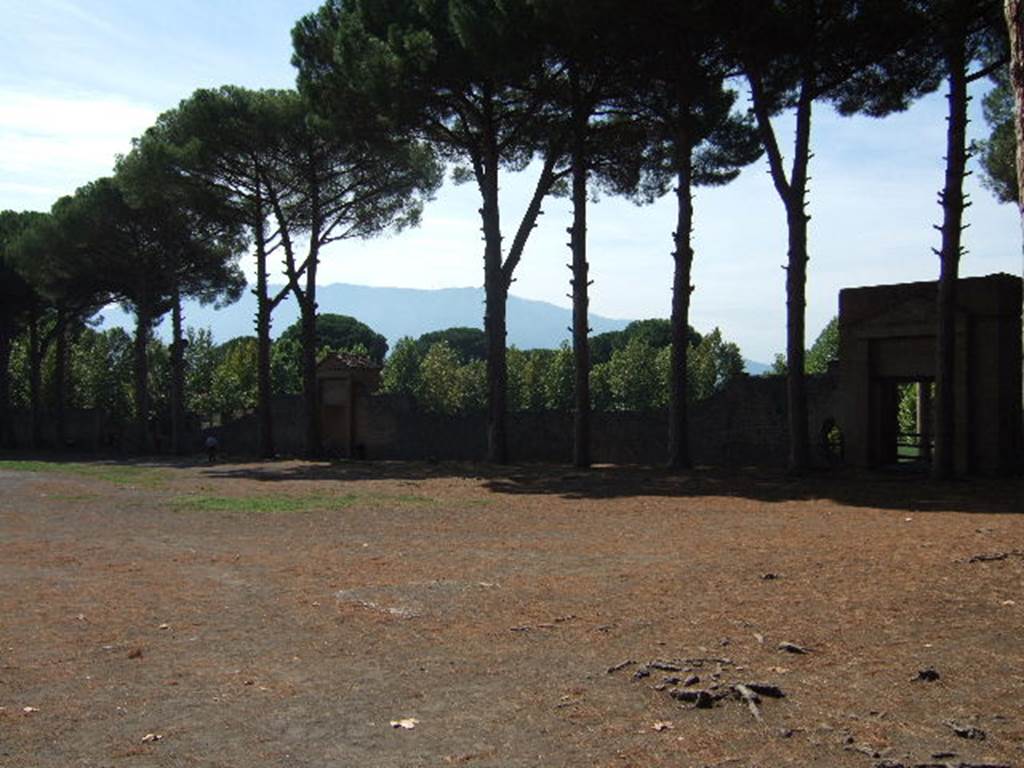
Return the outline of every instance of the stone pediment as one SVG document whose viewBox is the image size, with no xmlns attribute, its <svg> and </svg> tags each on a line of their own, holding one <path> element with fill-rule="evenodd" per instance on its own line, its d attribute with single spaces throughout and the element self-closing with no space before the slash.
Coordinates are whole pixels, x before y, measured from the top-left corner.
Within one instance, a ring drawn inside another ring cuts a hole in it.
<svg viewBox="0 0 1024 768">
<path fill-rule="evenodd" d="M 935 323 L 935 302 L 922 298 L 914 298 L 891 306 L 863 322 L 867 325 L 888 326 L 927 323 Z"/>
<path fill-rule="evenodd" d="M 913 298 L 890 306 L 870 317 L 859 321 L 855 326 L 856 335 L 860 337 L 923 336 L 935 336 L 936 310 L 935 301 L 922 298 Z"/>
</svg>

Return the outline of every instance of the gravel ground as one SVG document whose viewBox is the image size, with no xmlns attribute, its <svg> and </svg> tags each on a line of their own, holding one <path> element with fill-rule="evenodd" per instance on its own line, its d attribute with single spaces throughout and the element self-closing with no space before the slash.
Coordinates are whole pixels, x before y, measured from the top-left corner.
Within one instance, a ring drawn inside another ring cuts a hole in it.
<svg viewBox="0 0 1024 768">
<path fill-rule="evenodd" d="M 383 463 L 141 464 L 0 461 L 0 766 L 16 768 L 91 766 L 735 766 L 1024 765 L 1024 515 L 1021 480 L 933 486 L 916 477 L 838 473 L 793 481 L 775 473 L 699 470 L 681 476 L 636 468 L 600 468 L 585 474 L 558 467 Z M 786 695 L 747 705 L 737 684 L 775 685 Z"/>
</svg>

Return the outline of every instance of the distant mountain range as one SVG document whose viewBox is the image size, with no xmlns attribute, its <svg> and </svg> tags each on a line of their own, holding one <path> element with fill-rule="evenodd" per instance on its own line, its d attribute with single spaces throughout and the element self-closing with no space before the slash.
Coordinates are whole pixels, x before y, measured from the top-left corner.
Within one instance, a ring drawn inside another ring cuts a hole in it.
<svg viewBox="0 0 1024 768">
<path fill-rule="evenodd" d="M 317 287 L 319 312 L 343 314 L 355 317 L 386 337 L 391 348 L 401 336 L 417 337 L 428 332 L 457 326 L 482 327 L 484 307 L 483 288 L 448 288 L 431 290 L 364 286 L 337 283 Z M 510 296 L 508 304 L 508 342 L 522 349 L 553 348 L 570 338 L 571 310 L 545 302 Z M 256 296 L 247 291 L 237 303 L 218 309 L 187 301 L 183 309 L 186 327 L 209 328 L 218 343 L 238 336 L 255 335 Z M 298 306 L 290 295 L 274 312 L 272 333 L 275 337 L 299 318 Z M 134 320 L 117 305 L 103 309 L 101 328 L 118 326 L 130 330 Z M 594 334 L 622 330 L 631 321 L 591 314 L 590 323 Z M 164 339 L 171 337 L 170 321 L 167 317 L 157 330 Z M 768 366 L 747 360 L 747 371 L 754 374 L 763 372 Z"/>
</svg>

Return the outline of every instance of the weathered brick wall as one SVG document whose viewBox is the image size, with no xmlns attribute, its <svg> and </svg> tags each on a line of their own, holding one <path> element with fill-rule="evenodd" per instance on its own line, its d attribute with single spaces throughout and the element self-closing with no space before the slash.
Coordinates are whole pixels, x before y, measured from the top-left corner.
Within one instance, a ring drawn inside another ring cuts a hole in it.
<svg viewBox="0 0 1024 768">
<path fill-rule="evenodd" d="M 693 460 L 700 465 L 782 465 L 788 453 L 784 378 L 742 376 L 732 382 L 725 390 L 690 407 L 690 441 Z M 421 411 L 412 399 L 388 394 L 358 398 L 354 444 L 368 459 L 445 460 L 481 460 L 486 454 L 486 416 L 482 413 L 448 416 Z M 667 455 L 667 412 L 645 412 L 597 412 L 592 415 L 592 456 L 596 463 L 660 464 Z M 509 455 L 512 461 L 570 462 L 572 454 L 572 414 L 559 412 L 525 412 L 508 414 Z M 277 396 L 273 402 L 276 451 L 283 456 L 301 456 L 304 449 L 303 400 L 298 396 Z M 807 378 L 810 433 L 814 457 L 819 459 L 818 434 L 825 417 L 838 418 L 835 376 L 814 376 Z M 258 417 L 253 413 L 208 431 L 217 434 L 223 454 L 233 456 L 254 455 L 258 449 Z M 70 412 L 69 436 L 80 450 L 111 451 L 120 446 L 110 445 L 106 422 L 98 412 Z M 16 412 L 14 425 L 19 445 L 28 445 L 29 414 Z M 191 442 L 195 451 L 201 448 L 201 435 L 196 431 Z M 48 426 L 47 439 L 52 444 L 52 425 Z"/>
<path fill-rule="evenodd" d="M 690 438 L 693 461 L 702 464 L 727 465 L 775 465 L 784 464 L 788 450 L 784 379 L 772 377 L 740 377 L 722 392 L 690 408 Z M 474 460 L 483 458 L 486 448 L 486 419 L 482 412 L 449 417 L 420 411 L 410 399 L 391 396 L 377 396 L 369 399 L 364 431 L 360 430 L 368 458 L 401 459 Z M 592 452 L 594 462 L 656 464 L 664 461 L 667 451 L 667 412 L 599 412 L 592 415 Z M 508 416 L 509 454 L 513 461 L 569 462 L 572 454 L 572 414 L 555 412 L 519 412 Z M 833 376 L 808 377 L 808 396 L 810 436 L 816 459 L 822 456 L 817 449 L 821 425 L 828 416 L 838 420 L 836 380 Z"/>
<path fill-rule="evenodd" d="M 90 452 L 114 451 L 120 447 L 124 438 L 120 429 L 110 423 L 105 413 L 97 409 L 66 409 L 65 414 L 65 448 Z M 23 449 L 31 446 L 32 428 L 31 412 L 20 409 L 9 411 L 9 437 L 13 442 L 13 447 Z M 42 447 L 57 447 L 57 433 L 55 415 L 49 412 L 44 412 L 42 418 Z"/>
<path fill-rule="evenodd" d="M 304 412 L 302 398 L 297 395 L 278 395 L 272 399 L 272 412 L 275 448 L 280 455 L 295 456 L 302 455 L 304 448 Z M 230 455 L 252 455 L 258 451 L 259 441 L 259 422 L 257 413 L 250 413 L 238 419 L 206 431 L 217 436 L 221 452 Z"/>
</svg>

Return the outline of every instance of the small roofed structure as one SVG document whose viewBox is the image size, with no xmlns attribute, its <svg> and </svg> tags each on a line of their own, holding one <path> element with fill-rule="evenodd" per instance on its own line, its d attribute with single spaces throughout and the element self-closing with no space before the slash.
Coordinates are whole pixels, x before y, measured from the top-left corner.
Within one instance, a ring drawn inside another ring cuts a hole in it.
<svg viewBox="0 0 1024 768">
<path fill-rule="evenodd" d="M 909 461 L 929 463 L 932 443 L 932 390 L 935 378 L 937 282 L 924 282 L 847 289 L 840 292 L 839 331 L 839 361 L 845 461 L 855 466 L 878 467 Z M 954 460 L 957 475 L 1019 473 L 1024 455 L 1022 416 L 1022 280 L 1008 273 L 958 280 L 955 329 Z M 912 403 L 915 413 L 903 416 L 917 424 L 910 435 L 899 427 L 901 402 L 905 412 Z"/>
<path fill-rule="evenodd" d="M 365 458 L 366 451 L 363 436 L 366 432 L 369 416 L 369 398 L 379 387 L 381 371 L 381 366 L 368 357 L 347 353 L 331 353 L 317 365 L 318 400 L 320 407 L 321 431 L 324 451 L 329 455 L 345 458 Z"/>
</svg>

